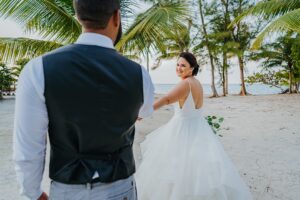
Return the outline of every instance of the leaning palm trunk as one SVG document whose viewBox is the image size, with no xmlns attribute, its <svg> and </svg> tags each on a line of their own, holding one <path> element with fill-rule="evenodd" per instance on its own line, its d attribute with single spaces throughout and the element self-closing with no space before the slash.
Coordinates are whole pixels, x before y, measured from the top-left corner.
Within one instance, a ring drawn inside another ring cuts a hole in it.
<svg viewBox="0 0 300 200">
<path fill-rule="evenodd" d="M 200 0 L 198 1 L 199 5 L 199 8 L 201 21 L 203 29 L 204 37 L 206 42 L 206 46 L 208 51 L 211 67 L 211 71 L 212 79 L 211 85 L 212 93 L 213 93 L 211 97 L 218 97 L 218 94 L 215 85 L 215 66 L 213 60 L 213 56 L 211 50 L 209 46 L 208 36 L 205 25 L 203 12 L 202 7 L 202 0 Z"/>
<path fill-rule="evenodd" d="M 292 91 L 292 73 L 290 69 L 289 71 L 289 92 L 291 95 Z"/>
<path fill-rule="evenodd" d="M 228 93 L 228 65 L 225 69 L 225 89 L 227 95 Z"/>
<path fill-rule="evenodd" d="M 226 85 L 226 73 L 227 63 L 226 65 L 227 61 L 226 56 L 226 52 L 223 52 L 223 60 L 222 75 L 222 82 L 223 92 L 223 96 L 226 96 L 226 88 L 227 90 Z"/>
<path fill-rule="evenodd" d="M 211 97 L 218 97 L 218 95 L 215 85 L 215 67 L 213 61 L 213 57 L 211 53 L 209 53 L 210 60 L 211 64 L 212 72 L 211 71 L 212 75 L 212 81 L 211 85 L 212 91 L 213 93 Z"/>
<path fill-rule="evenodd" d="M 292 74 L 292 93 L 298 93 L 298 86 L 294 76 L 294 74 Z"/>
<path fill-rule="evenodd" d="M 228 93 L 228 62 L 227 53 L 224 49 L 223 52 L 223 96 L 226 96 Z M 221 0 L 221 2 L 223 5 L 225 11 L 224 14 L 224 31 L 227 31 L 230 23 L 229 3 L 229 0 Z M 225 45 L 228 41 L 228 38 L 224 38 L 224 43 Z"/>
<path fill-rule="evenodd" d="M 290 61 L 288 64 L 289 83 L 289 92 L 290 94 L 295 93 L 293 86 L 294 85 L 293 82 L 293 65 Z"/>
<path fill-rule="evenodd" d="M 242 96 L 246 96 L 247 94 L 245 83 L 244 72 L 244 65 L 243 56 L 238 56 L 240 71 L 241 84 L 241 88 L 240 95 Z"/>
<path fill-rule="evenodd" d="M 2 86 L 0 82 L 0 100 L 3 99 L 3 84 Z M 0 78 L 2 78 L 1 76 Z"/>
</svg>

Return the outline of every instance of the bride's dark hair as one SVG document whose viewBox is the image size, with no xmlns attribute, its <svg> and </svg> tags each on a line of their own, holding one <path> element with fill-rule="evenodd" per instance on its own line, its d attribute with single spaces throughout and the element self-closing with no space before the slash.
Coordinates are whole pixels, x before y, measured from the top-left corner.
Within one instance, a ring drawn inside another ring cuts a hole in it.
<svg viewBox="0 0 300 200">
<path fill-rule="evenodd" d="M 195 76 L 198 74 L 199 70 L 199 66 L 197 62 L 196 57 L 191 53 L 187 52 L 183 52 L 178 56 L 184 58 L 190 65 L 193 70 L 192 75 Z"/>
</svg>

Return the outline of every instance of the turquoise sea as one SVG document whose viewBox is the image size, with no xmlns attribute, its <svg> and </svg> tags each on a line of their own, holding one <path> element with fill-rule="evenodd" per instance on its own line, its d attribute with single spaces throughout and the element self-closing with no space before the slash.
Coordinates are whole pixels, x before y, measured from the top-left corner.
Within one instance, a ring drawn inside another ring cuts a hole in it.
<svg viewBox="0 0 300 200">
<path fill-rule="evenodd" d="M 281 92 L 281 89 L 280 89 L 273 87 L 267 86 L 269 85 L 258 84 L 248 85 L 247 83 L 246 88 L 248 92 L 249 93 L 253 95 L 260 95 L 273 94 L 277 94 Z M 176 84 L 154 84 L 155 86 L 155 93 L 158 94 L 165 94 L 172 89 L 175 85 Z M 240 88 L 241 88 L 239 84 L 229 84 L 229 94 L 237 94 L 240 92 Z M 203 84 L 204 94 L 208 95 L 212 94 L 211 86 L 208 84 Z M 223 94 L 222 93 L 222 88 L 220 87 L 217 88 L 219 95 Z"/>
</svg>

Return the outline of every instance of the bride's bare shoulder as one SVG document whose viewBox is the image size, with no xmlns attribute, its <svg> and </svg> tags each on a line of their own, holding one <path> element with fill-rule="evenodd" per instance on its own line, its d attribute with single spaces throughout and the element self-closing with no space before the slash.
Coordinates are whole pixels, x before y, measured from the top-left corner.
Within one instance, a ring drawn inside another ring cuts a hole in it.
<svg viewBox="0 0 300 200">
<path fill-rule="evenodd" d="M 195 78 L 194 80 L 195 80 L 200 87 L 202 87 L 202 85 L 201 81 Z"/>
<path fill-rule="evenodd" d="M 189 89 L 189 83 L 187 79 L 183 79 L 185 80 L 181 80 L 176 86 L 176 88 L 185 89 Z"/>
</svg>

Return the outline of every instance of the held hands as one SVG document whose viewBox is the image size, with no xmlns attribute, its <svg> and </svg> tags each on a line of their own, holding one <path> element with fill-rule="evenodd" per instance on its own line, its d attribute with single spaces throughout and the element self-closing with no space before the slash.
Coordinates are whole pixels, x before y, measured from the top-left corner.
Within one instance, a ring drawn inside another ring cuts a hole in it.
<svg viewBox="0 0 300 200">
<path fill-rule="evenodd" d="M 38 199 L 39 200 L 48 200 L 49 199 L 47 194 L 46 194 L 44 191 Z"/>
</svg>

